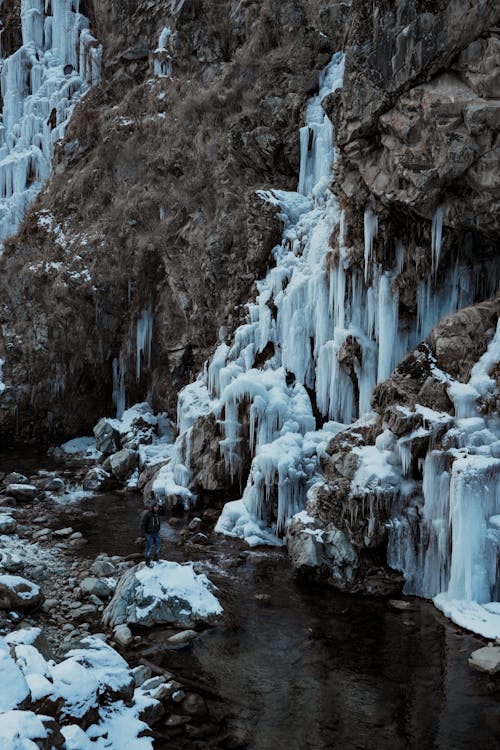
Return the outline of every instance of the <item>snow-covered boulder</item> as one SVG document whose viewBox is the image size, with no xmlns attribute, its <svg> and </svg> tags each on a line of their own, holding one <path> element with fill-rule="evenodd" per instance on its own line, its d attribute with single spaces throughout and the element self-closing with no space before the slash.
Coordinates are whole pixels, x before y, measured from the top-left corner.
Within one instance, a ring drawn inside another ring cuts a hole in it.
<svg viewBox="0 0 500 750">
<path fill-rule="evenodd" d="M 13 575 L 0 575 L 0 609 L 28 611 L 35 609 L 42 603 L 44 598 L 39 587 L 35 584 L 22 577 Z"/>
<path fill-rule="evenodd" d="M 113 627 L 122 624 L 135 624 L 149 627 L 160 623 L 172 623 L 183 627 L 192 625 L 198 621 L 209 621 L 222 614 L 223 609 L 213 592 L 215 588 L 204 574 L 196 574 L 192 563 L 180 564 L 173 562 L 163 561 L 149 568 L 141 564 L 127 571 L 119 582 L 113 598 L 103 613 L 103 620 L 106 625 Z"/>
<path fill-rule="evenodd" d="M 44 639 L 38 628 L 15 631 L 0 639 L 0 750 L 93 750 L 152 750 L 153 744 L 143 717 L 153 721 L 160 718 L 163 710 L 158 698 L 162 685 L 156 690 L 143 690 L 135 687 L 133 672 L 119 654 L 97 637 L 87 637 L 58 664 L 46 658 L 38 648 Z"/>
<path fill-rule="evenodd" d="M 0 715 L 4 712 L 19 707 L 25 708 L 29 704 L 30 690 L 27 682 L 21 670 L 12 657 L 11 657 L 9 648 L 4 642 L 0 642 Z"/>
<path fill-rule="evenodd" d="M 51 717 L 36 714 L 30 711 L 13 710 L 0 715 L 0 747 L 4 750 L 42 750 L 58 750 L 66 747 L 64 738 L 56 721 Z"/>
<path fill-rule="evenodd" d="M 11 516 L 7 514 L 0 514 L 0 534 L 11 534 L 15 532 L 17 527 L 17 523 L 15 519 Z"/>
</svg>

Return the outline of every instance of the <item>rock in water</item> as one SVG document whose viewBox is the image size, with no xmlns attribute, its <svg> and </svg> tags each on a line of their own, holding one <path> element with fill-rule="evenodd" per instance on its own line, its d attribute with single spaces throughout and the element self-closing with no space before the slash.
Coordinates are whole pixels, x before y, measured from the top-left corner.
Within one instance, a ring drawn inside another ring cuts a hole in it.
<svg viewBox="0 0 500 750">
<path fill-rule="evenodd" d="M 181 565 L 177 563 L 165 561 L 148 568 L 142 563 L 126 572 L 119 582 L 115 594 L 103 614 L 103 620 L 106 625 L 113 627 L 123 624 L 136 624 L 147 626 L 164 623 L 170 623 L 185 627 L 191 626 L 198 621 L 209 621 L 222 614 L 223 609 L 213 592 L 215 588 L 204 574 L 196 574 L 191 563 Z"/>
<path fill-rule="evenodd" d="M 487 646 L 474 651 L 471 655 L 468 660 L 470 667 L 476 671 L 493 674 L 500 672 L 500 646 Z"/>
</svg>

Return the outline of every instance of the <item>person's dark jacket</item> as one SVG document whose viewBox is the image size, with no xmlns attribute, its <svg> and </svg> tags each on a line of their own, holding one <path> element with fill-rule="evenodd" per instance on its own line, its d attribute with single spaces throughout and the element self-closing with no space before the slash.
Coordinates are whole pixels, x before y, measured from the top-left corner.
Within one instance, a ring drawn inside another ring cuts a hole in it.
<svg viewBox="0 0 500 750">
<path fill-rule="evenodd" d="M 150 510 L 146 510 L 143 514 L 141 521 L 141 530 L 143 535 L 145 536 L 148 534 L 155 534 L 159 532 L 161 522 L 159 514 L 157 511 Z"/>
</svg>

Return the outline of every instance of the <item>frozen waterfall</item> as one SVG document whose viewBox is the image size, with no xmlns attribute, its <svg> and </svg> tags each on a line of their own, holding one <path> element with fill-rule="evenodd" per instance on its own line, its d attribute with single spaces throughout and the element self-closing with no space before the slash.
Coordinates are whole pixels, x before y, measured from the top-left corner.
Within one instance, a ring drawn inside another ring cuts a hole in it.
<svg viewBox="0 0 500 750">
<path fill-rule="evenodd" d="M 3 102 L 2 121 L 0 127 L 0 241 L 15 233 L 26 211 L 50 174 L 55 143 L 63 137 L 75 105 L 89 87 L 99 82 L 102 50 L 90 32 L 88 19 L 78 12 L 79 0 L 21 0 L 22 46 L 8 57 L 1 60 L 1 91 Z"/>
<path fill-rule="evenodd" d="M 448 379 L 448 392 L 455 405 L 456 417 L 441 441 L 450 444 L 450 449 L 429 450 L 423 465 L 422 497 L 400 510 L 391 523 L 388 557 L 390 565 L 405 572 L 405 592 L 433 599 L 437 607 L 458 624 L 471 629 L 487 637 L 500 636 L 500 589 L 498 579 L 498 567 L 500 555 L 500 418 L 494 410 L 491 414 L 480 412 L 478 400 L 495 396 L 496 383 L 487 373 L 500 359 L 500 321 L 496 332 L 486 352 L 472 370 L 469 382 L 465 384 Z"/>
<path fill-rule="evenodd" d="M 301 157 L 298 192 L 262 191 L 259 197 L 277 207 L 283 226 L 282 242 L 274 248 L 274 265 L 258 283 L 256 300 L 247 304 L 248 317 L 229 340 L 222 341 L 199 379 L 181 392 L 178 407 L 179 435 L 171 462 L 160 470 L 153 489 L 159 496 L 188 504 L 195 501 L 190 486 L 191 437 L 198 417 L 212 413 L 222 434 L 220 452 L 233 483 L 246 482 L 241 499 L 226 504 L 216 530 L 245 539 L 248 544 L 279 544 L 290 518 L 304 507 L 307 490 L 320 478 L 319 461 L 332 437 L 352 421 L 370 413 L 370 397 L 376 383 L 388 377 L 405 353 L 413 349 L 443 316 L 474 302 L 476 281 L 473 270 L 457 261 L 436 282 L 441 250 L 442 214 L 437 211 L 429 244 L 429 274 L 417 283 L 417 309 L 414 318 L 400 318 L 398 282 L 404 266 L 404 246 L 395 241 L 394 259 L 382 266 L 376 252 L 378 221 L 373 204 L 366 206 L 364 221 L 365 238 L 363 263 L 356 262 L 347 241 L 346 217 L 329 189 L 334 154 L 332 125 L 321 107 L 322 97 L 342 86 L 344 55 L 336 54 L 321 76 L 319 94 L 308 103 L 305 126 L 300 130 Z M 465 497 L 469 481 L 454 475 L 447 462 L 445 469 L 427 470 L 429 537 L 434 559 L 429 565 L 411 543 L 393 531 L 392 558 L 406 550 L 417 573 L 419 592 L 425 595 L 432 579 L 432 595 L 440 592 L 454 569 L 446 551 L 452 542 L 442 513 L 456 507 L 455 495 Z M 389 490 L 379 501 L 389 503 L 398 485 L 411 485 L 398 471 L 409 473 L 410 444 L 380 437 L 376 445 L 365 449 L 368 470 L 360 470 L 357 480 L 366 484 L 381 467 Z M 243 470 L 244 447 L 250 450 L 251 464 L 248 479 Z M 491 517 L 495 515 L 490 495 L 482 501 Z M 441 467 L 441 458 L 431 453 L 428 461 Z M 457 570 L 454 578 L 460 582 L 465 575 Z M 402 492 L 398 494 L 401 506 L 407 501 Z M 309 395 L 315 392 L 315 410 Z M 425 409 L 424 419 L 433 420 Z M 430 423 L 422 432 L 433 431 Z"/>
</svg>

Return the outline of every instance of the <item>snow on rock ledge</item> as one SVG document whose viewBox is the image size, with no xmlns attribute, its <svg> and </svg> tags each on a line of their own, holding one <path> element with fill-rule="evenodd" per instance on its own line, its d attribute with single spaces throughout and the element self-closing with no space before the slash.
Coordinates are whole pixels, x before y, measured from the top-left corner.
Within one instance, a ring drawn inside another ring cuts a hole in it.
<svg viewBox="0 0 500 750">
<path fill-rule="evenodd" d="M 180 626 L 191 626 L 200 620 L 207 621 L 222 614 L 223 609 L 213 592 L 215 588 L 204 574 L 196 574 L 192 562 L 181 565 L 175 562 L 163 561 L 149 568 L 141 564 L 126 572 L 119 582 L 115 594 L 103 614 L 103 620 L 106 625 L 113 627 L 123 624 L 135 624 L 148 627 L 163 623 L 174 623 Z"/>
</svg>

